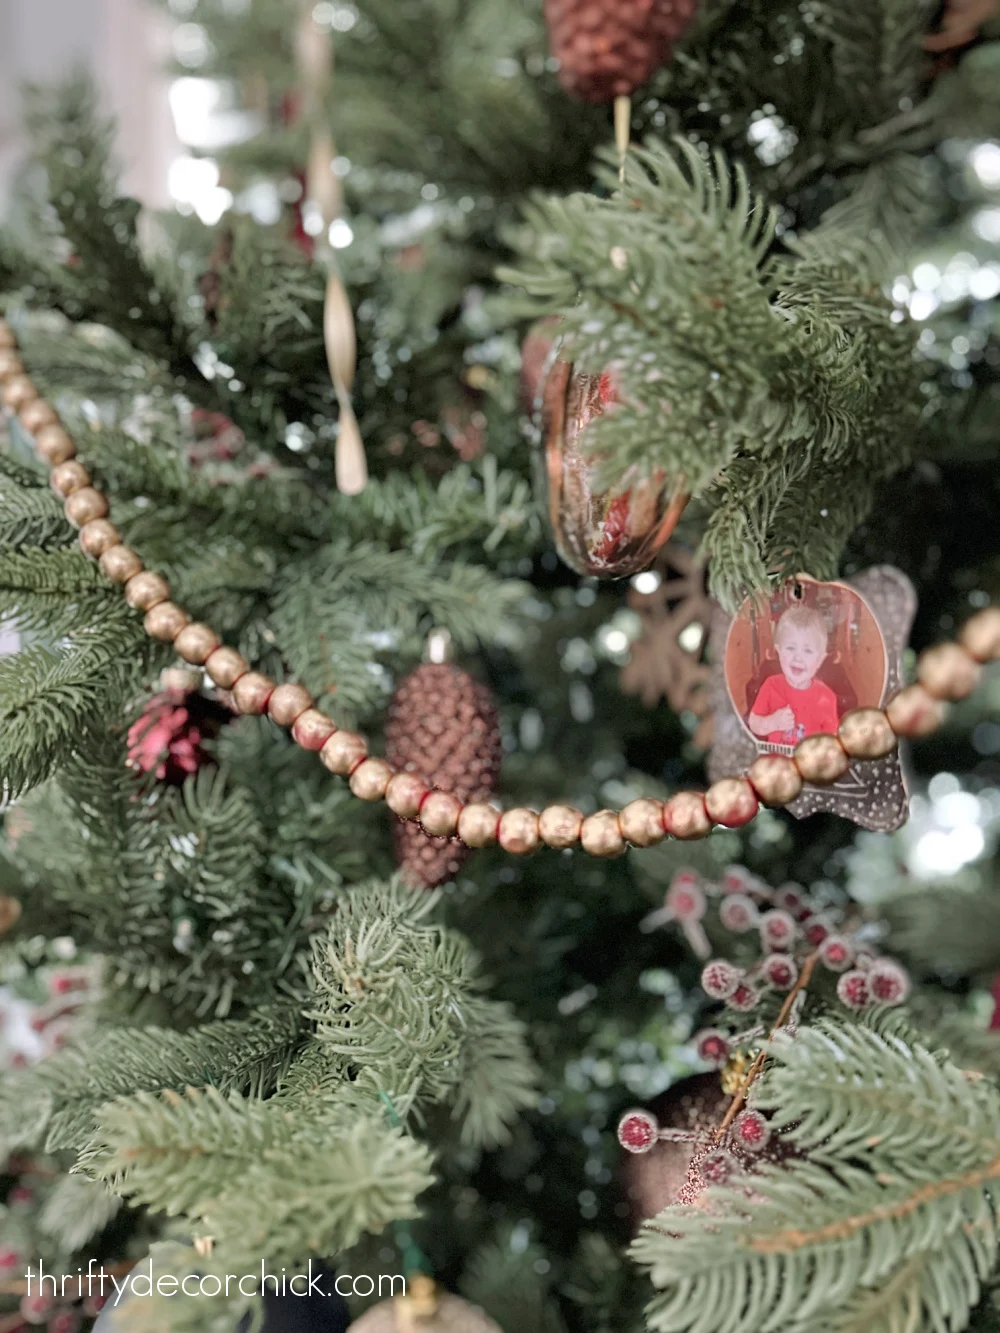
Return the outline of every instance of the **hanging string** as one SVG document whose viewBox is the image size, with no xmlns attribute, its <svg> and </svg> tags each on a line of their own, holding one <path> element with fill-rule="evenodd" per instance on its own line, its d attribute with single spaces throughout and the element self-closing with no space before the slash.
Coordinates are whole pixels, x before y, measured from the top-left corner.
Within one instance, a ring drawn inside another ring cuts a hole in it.
<svg viewBox="0 0 1000 1333">
<path fill-rule="evenodd" d="M 406 1220 L 400 1220 L 393 1223 L 393 1234 L 396 1245 L 400 1252 L 404 1276 L 409 1287 L 411 1277 L 418 1275 L 429 1277 L 433 1271 L 430 1260 L 418 1245 Z M 382 1091 L 378 1095 L 385 1105 L 389 1122 L 393 1128 L 402 1128 L 402 1122 L 388 1093 Z"/>
</svg>

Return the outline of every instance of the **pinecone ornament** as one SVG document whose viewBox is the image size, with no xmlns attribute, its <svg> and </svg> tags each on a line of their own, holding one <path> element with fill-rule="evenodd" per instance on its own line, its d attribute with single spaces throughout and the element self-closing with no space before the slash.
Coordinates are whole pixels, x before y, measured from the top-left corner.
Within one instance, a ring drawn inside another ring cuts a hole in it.
<svg viewBox="0 0 1000 1333">
<path fill-rule="evenodd" d="M 428 785 L 449 793 L 466 803 L 486 800 L 495 789 L 500 773 L 502 747 L 496 711 L 489 688 L 452 663 L 429 663 L 421 665 L 401 681 L 391 701 L 386 728 L 386 759 L 395 769 L 415 774 Z M 394 819 L 394 839 L 397 862 L 414 886 L 434 887 L 452 878 L 469 854 L 469 849 L 455 839 L 430 837 L 415 823 Z"/>
<path fill-rule="evenodd" d="M 697 0 L 546 0 L 545 13 L 551 54 L 559 60 L 559 80 L 569 93 L 593 103 L 607 103 L 617 96 L 628 95 L 648 81 L 654 72 L 669 60 L 673 46 L 687 28 L 697 7 Z"/>
</svg>

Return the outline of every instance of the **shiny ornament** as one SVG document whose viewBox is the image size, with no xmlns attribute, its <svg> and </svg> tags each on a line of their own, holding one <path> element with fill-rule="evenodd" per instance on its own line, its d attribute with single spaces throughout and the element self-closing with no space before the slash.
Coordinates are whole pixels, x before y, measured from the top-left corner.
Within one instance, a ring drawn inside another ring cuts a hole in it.
<svg viewBox="0 0 1000 1333">
<path fill-rule="evenodd" d="M 406 1295 L 378 1303 L 351 1324 L 352 1333 L 502 1333 L 500 1327 L 477 1306 L 439 1289 L 427 1278 L 417 1276 L 409 1280 Z"/>
<path fill-rule="evenodd" d="M 425 789 L 412 791 L 418 806 L 406 819 L 394 819 L 393 834 L 397 859 L 409 881 L 430 888 L 453 877 L 469 854 L 469 848 L 455 838 L 461 806 L 467 803 L 483 803 L 494 792 L 499 777 L 502 751 L 497 713 L 488 687 L 451 662 L 427 662 L 402 679 L 391 701 L 386 727 L 386 759 L 400 777 L 391 779 L 386 791 L 391 803 L 397 794 L 406 803 L 414 777 Z M 418 813 L 441 832 L 435 838 L 411 820 Z M 411 811 L 409 802 L 398 808 Z"/>
<path fill-rule="evenodd" d="M 586 449 L 587 427 L 619 401 L 615 377 L 609 370 L 601 374 L 577 374 L 569 362 L 556 358 L 547 375 L 543 391 L 542 428 L 549 515 L 558 552 L 565 563 L 580 574 L 608 578 L 625 578 L 647 568 L 672 533 L 689 499 L 679 482 L 659 474 L 646 479 L 628 475 L 609 485 L 598 480 L 602 461 Z"/>
<path fill-rule="evenodd" d="M 569 93 L 593 103 L 604 103 L 633 92 L 670 59 L 673 47 L 689 26 L 697 7 L 697 0 L 545 0 L 545 14 L 551 54 L 559 61 L 559 80 Z"/>
</svg>

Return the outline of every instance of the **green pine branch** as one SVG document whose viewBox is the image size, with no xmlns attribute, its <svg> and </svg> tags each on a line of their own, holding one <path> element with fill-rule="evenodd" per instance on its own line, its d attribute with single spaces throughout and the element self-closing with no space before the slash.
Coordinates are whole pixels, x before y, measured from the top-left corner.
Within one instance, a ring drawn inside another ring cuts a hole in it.
<svg viewBox="0 0 1000 1333">
<path fill-rule="evenodd" d="M 718 1333 L 888 1333 L 901 1328 L 962 1329 L 997 1259 L 998 1242 L 992 1192 L 1000 1175 L 1000 1095 L 989 1081 L 969 1078 L 943 1057 L 926 1051 L 895 1018 L 881 1026 L 877 1018 L 871 1026 L 824 1020 L 773 1047 L 773 1061 L 754 1098 L 760 1106 L 776 1108 L 773 1123 L 803 1155 L 753 1174 L 749 1192 L 738 1185 L 705 1193 L 702 1207 L 670 1206 L 645 1225 L 631 1250 L 659 1291 L 647 1309 L 650 1328 L 660 1333 L 695 1330 Z"/>
</svg>

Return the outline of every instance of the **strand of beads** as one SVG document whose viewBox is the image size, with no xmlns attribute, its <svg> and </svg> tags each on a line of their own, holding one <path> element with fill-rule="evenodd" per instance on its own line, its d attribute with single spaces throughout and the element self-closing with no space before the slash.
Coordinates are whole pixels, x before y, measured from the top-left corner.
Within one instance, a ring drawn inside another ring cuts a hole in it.
<svg viewBox="0 0 1000 1333">
<path fill-rule="evenodd" d="M 714 826 L 736 828 L 751 822 L 762 805 L 777 808 L 794 802 L 805 784 L 830 785 L 846 772 L 852 760 L 871 760 L 891 753 L 900 738 L 925 736 L 940 726 L 947 704 L 967 697 L 976 688 L 984 663 L 1000 659 L 1000 606 L 979 611 L 965 624 L 958 640 L 925 649 L 918 661 L 916 683 L 902 688 L 883 709 L 861 708 L 844 715 L 836 734 L 813 735 L 800 742 L 793 755 L 763 754 L 744 775 L 722 778 L 704 791 L 681 791 L 665 802 L 643 797 L 618 812 L 604 809 L 588 816 L 568 805 L 552 805 L 539 812 L 519 807 L 503 812 L 485 803 L 464 804 L 450 793 L 427 788 L 413 773 L 395 771 L 385 760 L 370 756 L 364 737 L 340 728 L 318 709 L 311 694 L 301 684 L 277 682 L 255 670 L 207 624 L 196 622 L 171 598 L 168 581 L 145 566 L 108 517 L 109 503 L 77 456 L 76 445 L 25 370 L 11 327 L 0 319 L 0 387 L 3 403 L 33 439 L 38 455 L 51 467 L 51 484 L 63 500 L 67 519 L 79 529 L 79 543 L 111 582 L 121 585 L 128 603 L 143 614 L 146 634 L 172 645 L 183 661 L 203 667 L 214 684 L 230 692 L 238 712 L 267 716 L 290 731 L 300 747 L 317 753 L 328 770 L 347 779 L 354 796 L 367 801 L 383 800 L 400 818 L 416 820 L 431 837 L 455 837 L 474 849 L 497 843 L 510 854 L 526 855 L 544 846 L 561 850 L 578 845 L 593 857 L 617 858 L 629 845 L 648 848 L 669 836 L 685 840 L 706 837 Z"/>
</svg>

